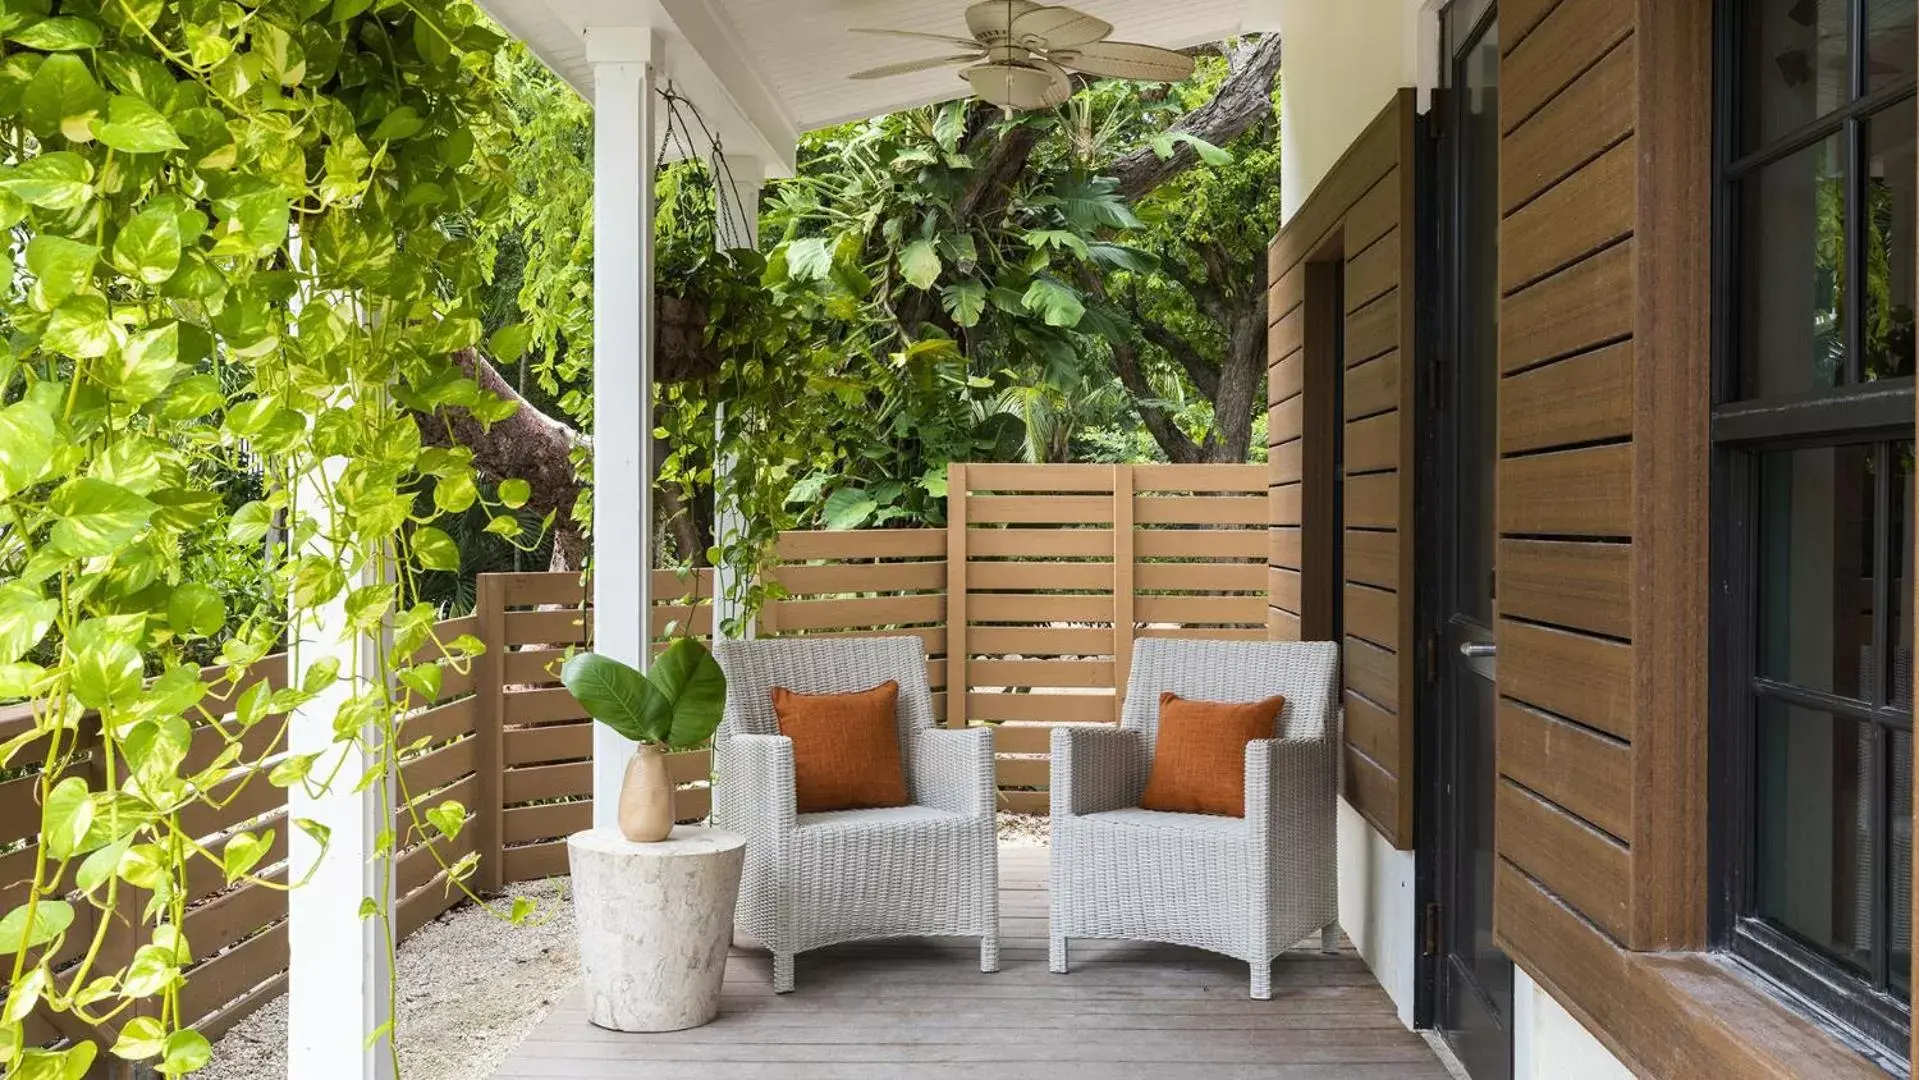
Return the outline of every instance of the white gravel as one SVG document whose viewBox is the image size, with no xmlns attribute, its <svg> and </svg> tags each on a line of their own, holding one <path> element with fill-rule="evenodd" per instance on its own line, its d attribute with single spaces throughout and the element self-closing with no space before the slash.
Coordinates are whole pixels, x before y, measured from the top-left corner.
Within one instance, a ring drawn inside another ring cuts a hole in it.
<svg viewBox="0 0 1919 1080">
<path fill-rule="evenodd" d="M 512 885 L 498 909 L 509 909 L 512 896 L 528 896 L 539 904 L 535 918 L 518 928 L 472 904 L 456 908 L 423 927 L 400 945 L 398 1018 L 400 1074 L 405 1080 L 486 1080 L 578 980 L 578 958 L 567 878 Z M 282 995 L 237 1024 L 214 1043 L 214 1059 L 194 1080 L 281 1080 L 285 1077 L 286 999 Z M 1001 812 L 998 827 L 1001 844 L 1014 847 L 1045 847 L 1049 839 L 1047 817 Z"/>
</svg>

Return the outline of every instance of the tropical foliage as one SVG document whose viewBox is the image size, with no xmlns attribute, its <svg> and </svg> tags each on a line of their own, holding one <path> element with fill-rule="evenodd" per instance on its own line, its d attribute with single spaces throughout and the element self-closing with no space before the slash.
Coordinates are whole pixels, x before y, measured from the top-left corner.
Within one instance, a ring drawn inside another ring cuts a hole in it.
<svg viewBox="0 0 1919 1080">
<path fill-rule="evenodd" d="M 204 865 L 231 883 L 291 887 L 260 872 L 276 837 L 242 830 L 214 849 L 182 827 L 183 814 L 254 784 L 376 786 L 400 811 L 398 718 L 480 650 L 475 639 L 434 640 L 435 618 L 465 601 L 470 572 L 545 559 L 578 566 L 588 506 L 591 372 L 590 119 L 583 104 L 463 3 L 391 0 L 0 0 L 0 224 L 7 249 L 0 341 L 0 700 L 30 702 L 32 726 L 0 747 L 0 775 L 30 776 L 43 814 L 31 880 L 0 905 L 0 961 L 10 969 L 0 1017 L 0 1072 L 18 1080 L 74 1080 L 104 1053 L 174 1076 L 203 1066 L 210 1049 L 180 1010 L 181 974 L 200 954 L 184 934 L 187 874 Z M 779 528 L 939 521 L 946 463 L 966 459 L 1230 460 L 1256 454 L 1255 353 L 1244 327 L 1263 326 L 1257 260 L 1275 213 L 1274 43 L 1243 43 L 1172 92 L 1096 83 L 1059 113 L 1013 119 L 962 104 L 919 110 L 808 136 L 798 176 L 769 193 L 759 253 L 716 250 L 714 169 L 695 160 L 661 174 L 661 392 L 658 415 L 664 524 L 681 559 L 754 567 Z M 49 1012 L 114 1038 L 48 1049 L 28 1044 L 26 1019 Z M 1213 145 L 1194 122 L 1237 82 L 1252 84 L 1252 108 Z M 331 719 L 335 742 L 262 759 L 302 709 Z M 108 911 L 144 895 L 129 957 L 104 951 Z M 248 672 L 285 649 L 292 684 L 276 691 Z M 452 837 L 465 815 L 439 806 L 412 824 Z M 716 528 L 711 493 L 726 475 L 735 524 Z M 324 827 L 296 819 L 296 853 L 325 846 Z M 340 771 L 349 748 L 376 762 L 364 776 Z M 376 856 L 390 865 L 395 836 L 381 833 Z M 383 633 L 378 656 L 347 645 Z"/>
<path fill-rule="evenodd" d="M 231 882 L 288 887 L 256 873 L 275 838 L 244 830 L 213 850 L 181 825 L 196 804 L 225 802 L 246 784 L 387 786 L 404 751 L 395 726 L 410 692 L 432 697 L 444 663 L 466 664 L 476 640 L 431 641 L 434 606 L 417 601 L 420 575 L 457 569 L 460 551 L 439 520 L 479 513 L 500 536 L 532 539 L 513 509 L 530 497 L 523 481 L 479 482 L 468 450 L 431 441 L 435 410 L 457 408 L 483 425 L 506 418 L 514 405 L 482 390 L 448 356 L 479 343 L 487 254 L 469 225 L 501 213 L 508 196 L 507 129 L 492 76 L 500 38 L 469 5 L 361 0 L 4 0 L 0 15 L 0 226 L 5 228 L 0 390 L 0 698 L 31 701 L 32 727 L 0 747 L 0 770 L 33 760 L 43 818 L 30 882 L 0 914 L 0 961 L 9 967 L 0 1026 L 0 1071 L 17 1080 L 75 1080 L 102 1052 L 175 1076 L 205 1065 L 210 1049 L 179 1009 L 182 972 L 201 952 L 183 933 L 189 872 L 203 862 Z M 338 741 L 264 762 L 247 747 L 280 744 L 288 713 L 323 703 Z M 82 1038 L 54 1051 L 26 1044 L 24 1022 L 39 1010 L 118 1036 L 107 1048 Z M 78 919 L 77 904 L 137 911 L 137 950 L 111 963 L 101 948 L 114 919 Z M 283 645 L 291 650 L 292 686 L 237 691 L 252 666 Z M 385 629 L 390 647 L 361 663 L 336 640 Z M 340 775 L 338 749 L 359 743 L 377 764 L 368 775 Z M 307 852 L 327 842 L 322 825 L 293 821 Z M 220 682 L 202 681 L 201 663 L 227 665 Z M 439 814 L 434 827 L 457 832 L 461 815 Z M 124 906 L 130 890 L 151 898 L 143 909 Z"/>
<path fill-rule="evenodd" d="M 955 460 L 1248 460 L 1263 454 L 1264 245 L 1277 223 L 1277 119 L 1269 62 L 1277 57 L 1250 40 L 1202 61 L 1199 75 L 1174 89 L 1092 83 L 1061 111 L 1008 118 L 963 101 L 882 117 L 805 136 L 796 177 L 772 185 L 762 207 L 760 255 L 714 251 L 715 168 L 682 115 L 675 140 L 694 159 L 664 168 L 658 187 L 662 317 L 658 451 L 668 536 L 681 559 L 753 565 L 777 529 L 798 524 L 837 528 L 941 522 L 946 464 Z M 487 231 L 501 258 L 487 322 L 527 324 L 533 356 L 495 356 L 514 388 L 579 432 L 590 433 L 590 112 L 533 59 L 509 52 L 499 80 L 527 133 L 509 152 L 520 183 L 509 214 Z M 1239 134 L 1217 147 L 1182 128 L 1246 68 L 1256 91 Z M 726 474 L 744 529 L 716 530 L 711 489 Z M 559 442 L 581 457 L 582 439 Z"/>
</svg>

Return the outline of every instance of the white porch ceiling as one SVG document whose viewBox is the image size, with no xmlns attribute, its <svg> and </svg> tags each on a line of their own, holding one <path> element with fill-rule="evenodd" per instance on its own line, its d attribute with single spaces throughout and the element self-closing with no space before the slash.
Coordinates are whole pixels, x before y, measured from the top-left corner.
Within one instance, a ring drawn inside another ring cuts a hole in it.
<svg viewBox="0 0 1919 1080">
<path fill-rule="evenodd" d="M 968 87 L 951 68 L 875 81 L 852 82 L 849 73 L 883 64 L 943 54 L 939 43 L 849 33 L 850 27 L 885 27 L 964 36 L 963 14 L 969 0 L 479 0 L 507 30 L 525 41 L 547 64 L 590 99 L 593 85 L 582 36 L 588 27 L 650 26 L 667 39 L 665 75 L 719 127 L 728 150 L 762 157 L 771 176 L 791 172 L 794 139 L 803 131 L 966 95 Z M 1065 0 L 1071 6 L 1112 22 L 1115 38 L 1178 48 L 1219 40 L 1266 23 L 1267 0 Z"/>
</svg>

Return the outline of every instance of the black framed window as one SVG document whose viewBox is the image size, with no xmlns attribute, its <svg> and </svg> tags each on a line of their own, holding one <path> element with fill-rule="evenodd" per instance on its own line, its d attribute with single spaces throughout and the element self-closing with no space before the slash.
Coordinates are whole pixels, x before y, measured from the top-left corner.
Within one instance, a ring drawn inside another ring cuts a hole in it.
<svg viewBox="0 0 1919 1080">
<path fill-rule="evenodd" d="M 1713 829 L 1723 883 L 1713 925 L 1717 942 L 1894 1071 L 1904 1072 L 1910 1024 L 1912 793 L 1912 593 L 1914 301 L 1916 209 L 1915 0 L 1721 0 L 1719 7 L 1715 337 L 1715 746 L 1720 747 Z"/>
</svg>

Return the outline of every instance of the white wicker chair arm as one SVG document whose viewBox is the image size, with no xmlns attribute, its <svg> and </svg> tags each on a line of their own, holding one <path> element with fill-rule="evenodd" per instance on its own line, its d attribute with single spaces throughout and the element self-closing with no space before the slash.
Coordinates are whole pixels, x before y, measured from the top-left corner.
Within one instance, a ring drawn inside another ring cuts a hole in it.
<svg viewBox="0 0 1919 1080">
<path fill-rule="evenodd" d="M 996 779 L 992 729 L 986 726 L 960 729 L 927 728 L 914 732 L 909 742 L 909 757 L 906 764 L 911 798 L 915 804 L 966 815 L 991 815 L 996 807 Z"/>
<path fill-rule="evenodd" d="M 1245 750 L 1245 814 L 1256 834 L 1263 830 L 1277 846 L 1310 839 L 1308 826 L 1322 814 L 1330 817 L 1337 794 L 1336 740 L 1329 736 L 1310 738 L 1285 738 L 1249 741 Z"/>
<path fill-rule="evenodd" d="M 716 754 L 717 796 L 715 823 L 748 836 L 749 843 L 792 831 L 795 827 L 796 805 L 792 740 L 782 735 L 736 734 L 718 741 Z"/>
<path fill-rule="evenodd" d="M 1081 815 L 1136 806 L 1145 785 L 1144 741 L 1137 731 L 1101 725 L 1064 725 L 1053 728 L 1051 739 L 1052 764 L 1050 794 L 1051 813 L 1056 820 L 1066 816 Z"/>
</svg>

